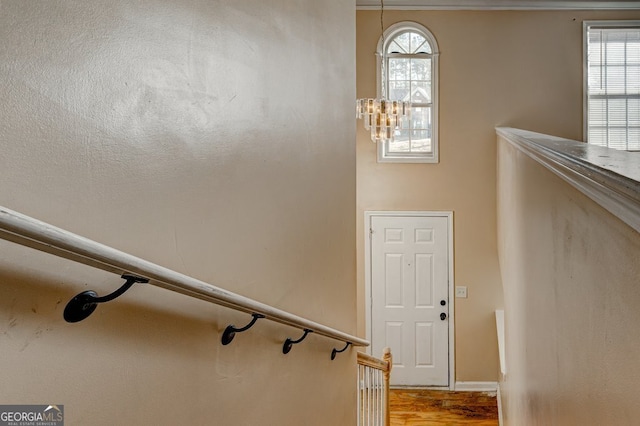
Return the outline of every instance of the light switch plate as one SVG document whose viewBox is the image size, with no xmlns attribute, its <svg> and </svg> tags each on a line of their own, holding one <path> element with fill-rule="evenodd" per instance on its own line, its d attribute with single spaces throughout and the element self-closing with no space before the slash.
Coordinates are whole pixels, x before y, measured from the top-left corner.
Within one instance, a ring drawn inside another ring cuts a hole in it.
<svg viewBox="0 0 640 426">
<path fill-rule="evenodd" d="M 467 298 L 467 287 L 465 286 L 456 286 L 455 289 L 455 294 L 456 298 Z"/>
</svg>

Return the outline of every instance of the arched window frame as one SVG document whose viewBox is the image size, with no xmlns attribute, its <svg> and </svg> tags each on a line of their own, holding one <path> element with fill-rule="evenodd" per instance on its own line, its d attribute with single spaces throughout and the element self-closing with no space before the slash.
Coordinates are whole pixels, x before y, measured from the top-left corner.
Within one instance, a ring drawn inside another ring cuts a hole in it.
<svg viewBox="0 0 640 426">
<path fill-rule="evenodd" d="M 432 100 L 431 105 L 431 152 L 406 152 L 390 151 L 390 142 L 378 143 L 378 162 L 415 163 L 439 163 L 439 144 L 438 121 L 439 99 L 438 95 L 439 67 L 438 61 L 439 55 L 439 50 L 436 39 L 426 27 L 418 23 L 409 21 L 403 21 L 390 26 L 379 39 L 376 50 L 377 66 L 377 89 L 378 97 L 382 96 L 382 83 L 388 96 L 390 92 L 388 80 L 382 73 L 382 52 L 387 50 L 396 37 L 407 32 L 415 32 L 424 37 L 431 48 L 431 54 L 424 53 L 384 55 L 385 59 L 385 69 L 389 71 L 389 58 L 400 57 L 427 58 L 432 60 L 431 91 Z"/>
</svg>

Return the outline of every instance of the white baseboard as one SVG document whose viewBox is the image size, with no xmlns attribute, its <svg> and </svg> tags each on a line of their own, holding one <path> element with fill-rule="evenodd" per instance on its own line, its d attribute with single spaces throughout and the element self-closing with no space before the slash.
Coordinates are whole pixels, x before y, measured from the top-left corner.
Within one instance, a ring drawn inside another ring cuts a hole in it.
<svg viewBox="0 0 640 426">
<path fill-rule="evenodd" d="M 498 382 L 486 382 L 464 381 L 456 381 L 455 384 L 455 391 L 475 391 L 496 392 L 498 388 Z"/>
</svg>

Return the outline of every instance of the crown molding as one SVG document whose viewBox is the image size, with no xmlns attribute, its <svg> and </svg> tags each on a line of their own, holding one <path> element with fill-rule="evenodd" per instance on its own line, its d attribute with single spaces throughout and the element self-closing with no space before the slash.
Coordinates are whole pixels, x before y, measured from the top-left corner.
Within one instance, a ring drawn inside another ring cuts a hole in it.
<svg viewBox="0 0 640 426">
<path fill-rule="evenodd" d="M 384 0 L 384 9 L 389 10 L 640 10 L 640 0 L 524 0 Z M 380 0 L 356 0 L 356 10 L 380 10 Z"/>
</svg>

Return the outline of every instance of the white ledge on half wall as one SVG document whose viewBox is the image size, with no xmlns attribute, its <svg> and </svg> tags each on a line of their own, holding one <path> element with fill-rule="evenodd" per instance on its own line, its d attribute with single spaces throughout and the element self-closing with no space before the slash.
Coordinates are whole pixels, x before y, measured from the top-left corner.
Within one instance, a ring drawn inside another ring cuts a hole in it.
<svg viewBox="0 0 640 426">
<path fill-rule="evenodd" d="M 384 8 L 388 10 L 501 10 L 636 10 L 640 9 L 640 1 L 634 0 L 385 0 Z M 360 10 L 375 10 L 380 9 L 380 0 L 356 0 L 356 8 Z"/>
<path fill-rule="evenodd" d="M 507 374 L 506 365 L 505 329 L 504 318 L 504 309 L 500 309 L 495 311 L 496 326 L 498 345 L 499 360 L 500 366 L 500 371 L 503 377 Z"/>
<path fill-rule="evenodd" d="M 502 138 L 566 181 L 638 232 L 640 232 L 640 152 L 626 152 L 524 130 L 509 128 L 496 128 L 498 138 Z"/>
</svg>

